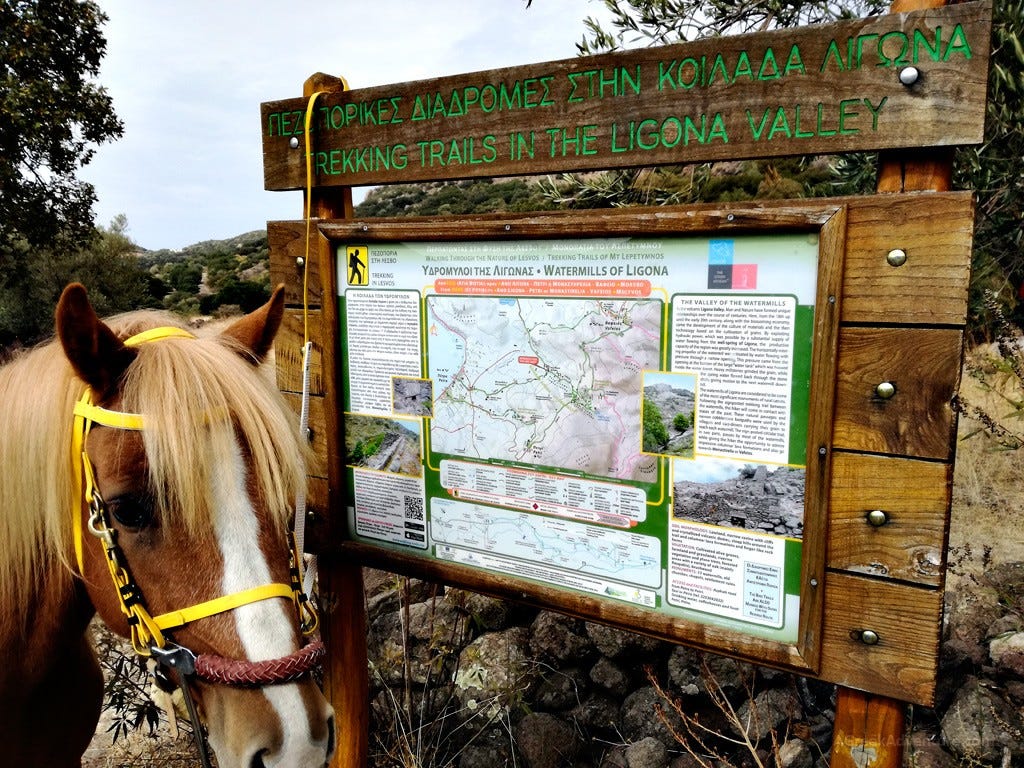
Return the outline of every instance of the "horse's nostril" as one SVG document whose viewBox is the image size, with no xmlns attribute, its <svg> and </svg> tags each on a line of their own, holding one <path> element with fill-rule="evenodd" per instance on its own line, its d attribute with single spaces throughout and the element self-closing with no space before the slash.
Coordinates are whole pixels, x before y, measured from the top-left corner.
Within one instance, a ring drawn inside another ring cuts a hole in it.
<svg viewBox="0 0 1024 768">
<path fill-rule="evenodd" d="M 264 749 L 254 755 L 250 764 L 250 768 L 265 768 L 263 757 L 270 750 Z"/>
</svg>

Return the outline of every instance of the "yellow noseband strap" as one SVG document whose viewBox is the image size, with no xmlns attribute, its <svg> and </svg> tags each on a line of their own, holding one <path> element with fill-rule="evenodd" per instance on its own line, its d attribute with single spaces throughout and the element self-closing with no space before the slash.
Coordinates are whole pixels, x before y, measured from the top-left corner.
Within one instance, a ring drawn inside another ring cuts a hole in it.
<svg viewBox="0 0 1024 768">
<path fill-rule="evenodd" d="M 196 620 L 231 610 L 246 604 L 277 597 L 293 599 L 293 592 L 291 586 L 283 583 L 273 583 L 230 594 L 183 609 L 166 613 L 154 617 L 155 624 L 162 630 L 174 629 Z"/>
</svg>

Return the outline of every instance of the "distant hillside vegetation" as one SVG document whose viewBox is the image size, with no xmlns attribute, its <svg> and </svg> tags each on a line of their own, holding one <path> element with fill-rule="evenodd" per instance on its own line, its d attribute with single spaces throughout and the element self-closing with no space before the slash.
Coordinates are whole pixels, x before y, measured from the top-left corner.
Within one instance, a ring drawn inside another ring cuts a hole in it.
<svg viewBox="0 0 1024 768">
<path fill-rule="evenodd" d="M 231 314 L 239 311 L 248 312 L 264 303 L 269 297 L 269 252 L 266 230 L 255 230 L 229 239 L 204 241 L 179 250 L 142 251 L 138 255 L 139 262 L 164 289 L 163 303 L 166 308 L 184 314 Z"/>
<path fill-rule="evenodd" d="M 359 216 L 374 217 L 460 215 L 479 213 L 522 212 L 557 208 L 544 194 L 541 187 L 535 180 L 514 178 L 505 180 L 483 179 L 449 182 L 429 182 L 378 187 L 370 191 L 365 200 L 355 208 Z"/>
<path fill-rule="evenodd" d="M 808 162 L 798 158 L 769 161 L 720 163 L 700 168 L 670 168 L 654 171 L 639 169 L 571 175 L 501 179 L 482 179 L 390 185 L 373 188 L 354 210 L 359 217 L 444 216 L 615 207 L 627 204 L 679 203 L 695 201 L 734 201 L 758 198 L 797 197 L 823 194 L 833 182 L 834 174 L 827 161 Z M 269 297 L 268 245 L 266 230 L 257 230 L 227 239 L 204 241 L 179 250 L 142 251 L 138 256 L 141 265 L 149 272 L 155 297 L 168 309 L 186 314 L 226 314 L 254 309 Z"/>
</svg>

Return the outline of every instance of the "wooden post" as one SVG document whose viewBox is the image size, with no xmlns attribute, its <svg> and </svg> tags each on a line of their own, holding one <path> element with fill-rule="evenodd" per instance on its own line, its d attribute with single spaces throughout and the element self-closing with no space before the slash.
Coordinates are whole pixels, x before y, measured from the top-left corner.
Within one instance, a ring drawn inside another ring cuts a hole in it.
<svg viewBox="0 0 1024 768">
<path fill-rule="evenodd" d="M 897 700 L 840 687 L 838 691 L 830 766 L 834 768 L 898 768 L 902 765 L 903 739 L 905 724 L 905 704 Z"/>
<path fill-rule="evenodd" d="M 899 768 L 903 761 L 906 704 L 901 701 L 841 687 L 838 690 L 830 768 Z M 949 191 L 952 187 L 952 149 L 944 148 L 881 153 L 876 188 L 877 193 L 897 193 L 915 191 Z M 946 6 L 946 0 L 894 0 L 891 5 L 892 13 Z"/>
<path fill-rule="evenodd" d="M 332 768 L 363 768 L 367 761 L 369 726 L 367 628 L 364 589 L 361 566 L 327 555 L 319 557 L 319 587 L 321 598 L 321 632 L 328 651 L 325 663 L 324 690 L 335 711 L 337 748 L 331 764 Z M 333 255 L 314 227 L 310 235 L 314 240 L 309 249 L 319 260 L 324 328 L 337 327 Z M 314 187 L 311 192 L 310 214 L 313 219 L 345 219 L 353 216 L 351 187 Z M 339 91 L 347 88 L 344 80 L 318 72 L 305 81 L 302 94 L 307 100 L 318 91 Z M 338 450 L 328 450 L 328 502 L 337 507 L 342 496 L 340 491 L 341 467 Z M 340 435 L 339 417 L 334 406 L 325 409 L 328 446 L 336 446 Z M 336 354 L 324 354 L 324 375 L 329 397 L 337 383 Z M 331 519 L 343 519 L 343 509 L 331 509 Z M 328 530 L 337 535 L 336 525 Z"/>
</svg>

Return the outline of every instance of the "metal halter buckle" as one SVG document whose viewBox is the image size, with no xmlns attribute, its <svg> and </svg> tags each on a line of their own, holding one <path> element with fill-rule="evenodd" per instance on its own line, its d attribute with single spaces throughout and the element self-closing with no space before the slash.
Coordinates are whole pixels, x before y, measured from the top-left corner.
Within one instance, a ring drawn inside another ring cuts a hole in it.
<svg viewBox="0 0 1024 768">
<path fill-rule="evenodd" d="M 89 530 L 93 535 L 102 540 L 108 550 L 112 548 L 116 545 L 116 533 L 107 523 L 105 515 L 106 511 L 106 507 L 103 499 L 99 496 L 98 492 L 94 492 L 90 507 L 90 514 L 87 525 Z"/>
<path fill-rule="evenodd" d="M 196 669 L 196 655 L 189 649 L 179 645 L 168 642 L 163 648 L 153 645 L 150 649 L 153 658 L 160 664 L 178 672 L 182 678 L 193 675 Z"/>
</svg>

